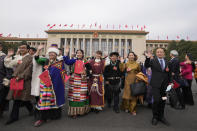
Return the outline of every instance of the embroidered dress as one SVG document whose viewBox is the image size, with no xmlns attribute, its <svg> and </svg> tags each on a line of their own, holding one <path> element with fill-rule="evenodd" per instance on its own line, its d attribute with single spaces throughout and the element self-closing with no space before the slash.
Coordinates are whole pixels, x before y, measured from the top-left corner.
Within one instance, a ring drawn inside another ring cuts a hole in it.
<svg viewBox="0 0 197 131">
<path fill-rule="evenodd" d="M 87 80 L 86 76 L 81 74 L 82 71 L 85 71 L 85 61 L 81 60 L 76 60 L 76 61 L 74 65 L 73 72 L 74 72 L 71 76 L 70 81 L 70 85 L 68 95 L 69 104 L 68 115 L 73 116 L 78 115 L 82 115 L 89 112 L 89 106 L 88 93 L 88 89 Z"/>
<path fill-rule="evenodd" d="M 97 58 L 96 60 L 92 60 L 89 62 L 92 68 L 92 74 L 93 74 L 91 78 L 89 79 L 88 83 L 90 99 L 90 106 L 91 108 L 102 109 L 101 107 L 104 107 L 104 92 L 103 77 L 102 75 L 104 71 L 104 61 L 103 61 L 99 59 L 99 61 L 97 61 Z"/>
<path fill-rule="evenodd" d="M 65 103 L 65 91 L 64 89 L 65 85 L 64 81 L 66 72 L 64 69 L 64 62 L 67 64 L 73 64 L 71 63 L 73 62 L 69 63 L 67 57 L 64 57 L 64 61 L 60 61 L 58 61 L 52 64 L 49 64 L 49 60 L 45 58 L 43 58 L 35 57 L 35 58 L 37 62 L 38 63 L 44 66 L 45 70 L 46 71 L 48 72 L 48 76 L 46 81 L 50 81 L 51 83 L 51 85 L 45 82 L 45 80 L 41 78 L 40 81 L 40 93 L 39 100 L 36 106 L 37 111 L 39 115 L 39 119 L 41 120 L 52 119 L 56 119 L 60 117 L 61 115 L 61 108 Z"/>
</svg>

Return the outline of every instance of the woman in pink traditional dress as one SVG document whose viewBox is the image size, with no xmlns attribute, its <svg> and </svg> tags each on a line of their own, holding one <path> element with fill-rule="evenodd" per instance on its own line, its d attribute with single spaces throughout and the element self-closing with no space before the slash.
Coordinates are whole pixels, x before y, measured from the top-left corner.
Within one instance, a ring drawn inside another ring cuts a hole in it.
<svg viewBox="0 0 197 131">
<path fill-rule="evenodd" d="M 72 118 L 76 118 L 79 115 L 83 115 L 89 112 L 89 102 L 88 93 L 87 76 L 87 65 L 89 65 L 85 59 L 84 61 L 84 54 L 83 50 L 77 50 L 76 54 L 77 58 L 73 66 L 72 74 L 70 78 L 70 83 L 68 95 L 69 104 L 68 115 L 72 117 Z"/>
<path fill-rule="evenodd" d="M 97 113 L 102 110 L 102 107 L 104 107 L 104 94 L 103 77 L 104 67 L 105 63 L 103 59 L 102 61 L 102 53 L 101 51 L 97 51 L 96 54 L 96 58 L 92 60 L 89 61 L 91 62 L 89 62 L 91 66 L 92 72 L 92 74 L 90 78 L 89 77 L 88 85 L 90 101 L 90 106 L 93 112 Z"/>
</svg>

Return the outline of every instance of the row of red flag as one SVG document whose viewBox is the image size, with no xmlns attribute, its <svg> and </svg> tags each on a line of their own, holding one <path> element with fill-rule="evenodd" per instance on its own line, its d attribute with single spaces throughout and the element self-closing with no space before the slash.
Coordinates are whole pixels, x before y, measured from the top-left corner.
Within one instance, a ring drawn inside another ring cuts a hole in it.
<svg viewBox="0 0 197 131">
<path fill-rule="evenodd" d="M 146 25 L 142 26 L 136 25 L 136 26 L 125 24 L 124 25 L 120 24 L 118 26 L 116 25 L 108 25 L 110 24 L 103 25 L 95 23 L 95 24 L 86 25 L 86 24 L 79 25 L 78 23 L 77 25 L 71 24 L 48 24 L 47 27 L 48 29 L 61 28 L 68 28 L 75 29 L 73 28 L 77 29 L 75 28 L 80 29 L 86 29 L 84 28 L 88 29 L 86 28 L 92 29 L 92 28 L 96 29 L 94 28 L 99 29 L 120 29 L 118 30 L 122 29 L 126 29 L 130 30 L 128 29 L 134 30 L 134 28 L 137 30 L 145 30 L 147 28 Z"/>
<path fill-rule="evenodd" d="M 0 33 L 0 37 L 16 37 L 14 36 L 10 33 L 7 35 L 2 34 L 4 33 Z M 28 34 L 27 33 L 26 38 L 30 38 L 30 35 Z M 40 35 L 36 34 L 36 37 L 39 38 L 39 36 Z M 22 36 L 19 34 L 18 37 L 19 38 Z"/>
<path fill-rule="evenodd" d="M 177 40 L 184 39 L 182 38 L 181 38 L 178 34 L 176 37 Z M 190 40 L 188 35 L 187 37 L 186 35 L 186 40 Z M 170 37 L 166 36 L 166 40 L 169 40 L 169 38 Z M 158 35 L 157 40 L 160 40 L 160 36 L 159 37 Z M 161 40 L 162 40 L 162 39 L 161 38 Z"/>
<path fill-rule="evenodd" d="M 11 37 L 13 35 L 10 33 L 7 35 L 3 35 L 3 33 L 0 33 L 0 37 Z M 176 37 L 177 40 L 184 39 L 178 35 Z M 164 40 L 159 38 L 161 37 L 159 36 L 157 36 L 157 40 Z M 189 36 L 186 36 L 186 40 L 190 40 Z M 168 34 L 165 39 L 165 40 L 169 40 Z M 25 36 L 28 38 L 31 36 L 28 34 Z M 39 35 L 37 33 L 36 37 L 39 38 Z M 18 37 L 20 38 L 20 33 Z M 149 40 L 149 35 L 148 38 Z"/>
</svg>

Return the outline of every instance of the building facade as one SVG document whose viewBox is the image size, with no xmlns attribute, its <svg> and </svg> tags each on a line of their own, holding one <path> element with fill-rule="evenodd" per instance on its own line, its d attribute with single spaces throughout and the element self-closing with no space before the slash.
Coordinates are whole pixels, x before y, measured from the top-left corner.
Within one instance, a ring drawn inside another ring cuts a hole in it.
<svg viewBox="0 0 197 131">
<path fill-rule="evenodd" d="M 63 51 L 65 47 L 69 47 L 70 49 L 70 55 L 75 52 L 76 52 L 77 49 L 81 49 L 85 51 L 85 56 L 88 57 L 94 56 L 97 50 L 101 50 L 102 51 L 104 55 L 108 55 L 110 52 L 114 51 L 119 52 L 120 55 L 123 56 L 127 55 L 129 51 L 133 51 L 137 54 L 139 58 L 138 60 L 140 61 L 144 61 L 144 56 L 141 54 L 143 54 L 145 50 L 153 50 L 156 48 L 160 47 L 165 48 L 167 49 L 168 45 L 173 41 L 171 40 L 146 40 L 146 35 L 149 33 L 144 31 L 140 31 L 116 30 L 46 30 L 48 31 L 44 31 L 48 34 L 48 38 L 29 38 L 7 37 L 0 37 L 0 41 L 2 41 L 11 44 L 16 44 L 25 41 L 32 47 L 33 47 L 37 48 L 40 44 L 44 45 L 44 48 L 41 55 L 45 55 L 48 48 L 49 47 L 53 44 L 57 44 L 59 48 Z"/>
<path fill-rule="evenodd" d="M 95 55 L 96 50 L 100 50 L 106 55 L 113 51 L 117 51 L 122 56 L 126 55 L 130 51 L 134 51 L 139 57 L 139 61 L 143 61 L 145 59 L 142 55 L 143 53 L 146 49 L 146 35 L 149 33 L 144 31 L 140 31 L 114 30 L 49 30 L 45 32 L 48 34 L 47 47 L 47 48 L 52 44 L 57 43 L 59 48 L 64 49 L 65 47 L 69 47 L 70 49 L 70 54 L 72 54 L 72 52 L 76 52 L 77 49 L 81 49 L 84 50 L 85 54 L 86 57 L 90 57 Z"/>
</svg>

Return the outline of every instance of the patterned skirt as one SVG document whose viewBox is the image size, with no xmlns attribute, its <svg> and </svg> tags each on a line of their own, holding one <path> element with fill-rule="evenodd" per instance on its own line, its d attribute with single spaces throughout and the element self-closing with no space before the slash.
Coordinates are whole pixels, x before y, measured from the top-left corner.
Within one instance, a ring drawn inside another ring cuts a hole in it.
<svg viewBox="0 0 197 131">
<path fill-rule="evenodd" d="M 89 101 L 88 94 L 87 79 L 82 79 L 81 75 L 79 75 L 73 74 L 70 79 L 70 85 L 68 95 L 69 104 L 68 115 L 72 116 L 75 115 L 83 115 L 89 112 Z"/>
<path fill-rule="evenodd" d="M 52 86 L 48 87 L 45 85 L 44 84 L 41 80 L 40 82 L 40 98 L 37 104 L 36 108 L 39 110 L 48 110 L 53 109 L 57 108 L 55 109 L 59 108 L 56 104 L 56 99 L 54 90 Z"/>
</svg>

